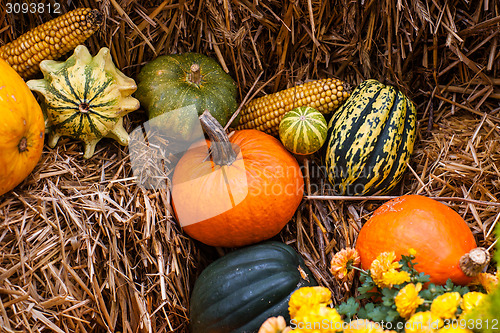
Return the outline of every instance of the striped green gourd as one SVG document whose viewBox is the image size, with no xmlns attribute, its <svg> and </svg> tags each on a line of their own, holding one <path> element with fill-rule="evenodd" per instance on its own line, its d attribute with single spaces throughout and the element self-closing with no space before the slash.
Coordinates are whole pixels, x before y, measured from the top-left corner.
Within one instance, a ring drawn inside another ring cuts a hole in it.
<svg viewBox="0 0 500 333">
<path fill-rule="evenodd" d="M 130 96 L 137 88 L 134 80 L 126 76 L 116 68 L 112 61 L 109 49 L 103 47 L 94 58 L 85 46 L 81 45 L 75 48 L 74 54 L 65 61 L 43 60 L 39 66 L 45 78 L 38 80 L 31 80 L 26 83 L 30 88 L 40 94 L 44 99 L 42 106 L 46 119 L 46 126 L 49 132 L 48 145 L 53 148 L 61 136 L 66 136 L 83 141 L 85 145 L 84 158 L 90 158 L 94 153 L 96 144 L 104 137 L 113 138 L 123 145 L 128 145 L 129 137 L 123 126 L 123 116 L 139 108 L 139 101 Z"/>
<path fill-rule="evenodd" d="M 311 154 L 319 150 L 325 142 L 327 135 L 327 123 L 323 115 L 317 110 L 311 107 L 302 106 L 294 109 L 285 114 L 279 125 L 279 136 L 284 146 L 290 151 L 296 154 L 303 155 Z"/>
<path fill-rule="evenodd" d="M 326 156 L 325 162 L 328 174 L 328 178 L 334 187 L 335 193 L 341 195 L 361 195 L 384 194 L 392 190 L 402 178 L 413 150 L 416 134 L 416 107 L 400 90 L 371 79 L 363 82 L 355 89 L 350 97 L 338 110 L 329 123 Z"/>
</svg>

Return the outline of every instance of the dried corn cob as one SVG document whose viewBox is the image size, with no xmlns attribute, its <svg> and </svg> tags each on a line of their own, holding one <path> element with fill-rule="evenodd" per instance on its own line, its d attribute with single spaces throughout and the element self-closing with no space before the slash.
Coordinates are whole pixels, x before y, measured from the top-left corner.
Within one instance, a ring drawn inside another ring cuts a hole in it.
<svg viewBox="0 0 500 333">
<path fill-rule="evenodd" d="M 97 30 L 102 22 L 102 16 L 98 10 L 94 10 L 87 8 L 80 8 L 69 12 L 34 28 L 10 43 L 0 47 L 0 57 L 7 61 L 23 78 L 27 78 L 38 71 L 40 62 L 47 59 L 55 59 L 74 49 L 77 45 L 81 44 Z"/>
<path fill-rule="evenodd" d="M 242 108 L 239 124 L 236 129 L 257 129 L 272 135 L 277 135 L 280 122 L 284 115 L 288 112 L 297 107 L 304 106 L 309 106 L 314 108 L 324 114 L 328 114 L 342 104 L 350 95 L 350 90 L 347 84 L 340 80 L 332 78 L 318 80 L 312 81 L 252 100 Z"/>
</svg>

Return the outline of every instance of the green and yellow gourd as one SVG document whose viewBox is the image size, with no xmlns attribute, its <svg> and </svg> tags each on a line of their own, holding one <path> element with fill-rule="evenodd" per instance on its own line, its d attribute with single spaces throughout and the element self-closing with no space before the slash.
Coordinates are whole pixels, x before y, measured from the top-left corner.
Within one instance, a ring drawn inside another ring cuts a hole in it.
<svg viewBox="0 0 500 333">
<path fill-rule="evenodd" d="M 325 162 L 328 174 L 328 178 L 334 187 L 335 194 L 342 195 L 361 195 L 384 194 L 392 190 L 402 178 L 413 150 L 416 134 L 416 109 L 413 103 L 401 92 L 395 88 L 371 79 L 363 82 L 355 89 L 350 97 L 339 109 L 329 123 L 326 157 Z"/>
<path fill-rule="evenodd" d="M 38 80 L 31 80 L 27 82 L 28 87 L 43 96 L 44 100 L 42 106 L 46 119 L 46 125 L 49 131 L 49 147 L 55 147 L 61 135 L 84 141 L 85 147 L 84 158 L 90 158 L 94 153 L 96 144 L 104 137 L 113 138 L 123 145 L 128 145 L 129 137 L 123 126 L 123 116 L 139 108 L 139 101 L 130 96 L 137 88 L 134 80 L 126 76 L 116 68 L 112 61 L 109 49 L 101 48 L 97 55 L 93 58 L 85 46 L 80 45 L 75 48 L 74 54 L 64 62 L 49 60 L 43 60 L 39 66 L 45 78 Z"/>
<path fill-rule="evenodd" d="M 285 147 L 290 151 L 296 154 L 303 155 L 311 154 L 319 150 L 325 142 L 327 134 L 327 124 L 323 115 L 314 108 L 303 106 L 294 109 L 286 113 L 281 120 L 279 127 L 279 137 Z"/>
</svg>

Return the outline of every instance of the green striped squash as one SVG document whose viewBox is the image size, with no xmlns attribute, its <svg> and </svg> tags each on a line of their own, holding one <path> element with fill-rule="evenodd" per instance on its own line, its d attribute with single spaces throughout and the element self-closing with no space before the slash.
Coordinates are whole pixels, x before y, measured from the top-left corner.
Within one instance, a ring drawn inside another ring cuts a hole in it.
<svg viewBox="0 0 500 333">
<path fill-rule="evenodd" d="M 40 94 L 44 99 L 42 106 L 46 119 L 46 125 L 49 130 L 49 146 L 54 148 L 61 136 L 66 136 L 83 141 L 85 145 L 84 158 L 90 158 L 94 153 L 96 144 L 104 137 L 113 138 L 123 145 L 128 145 L 129 137 L 123 126 L 123 116 L 139 108 L 139 101 L 130 96 L 137 88 L 134 80 L 126 76 L 116 68 L 112 61 L 109 49 L 103 47 L 94 58 L 85 46 L 81 45 L 75 48 L 74 54 L 64 62 L 49 60 L 42 61 L 40 65 L 44 78 L 39 80 L 31 80 L 26 83 L 30 88 Z"/>
<path fill-rule="evenodd" d="M 279 126 L 279 136 L 284 146 L 290 151 L 296 154 L 303 155 L 311 154 L 319 150 L 325 142 L 327 135 L 327 124 L 323 115 L 314 108 L 303 106 L 294 109 L 286 113 L 282 119 Z"/>
<path fill-rule="evenodd" d="M 301 256 L 291 246 L 275 241 L 269 241 L 235 250 L 216 260 L 203 270 L 193 286 L 190 302 L 190 332 L 195 333 L 257 333 L 263 322 L 270 317 L 283 316 L 286 321 L 290 321 L 288 303 L 293 292 L 302 287 L 316 286 L 317 282 Z"/>
<path fill-rule="evenodd" d="M 361 195 L 384 194 L 392 190 L 402 178 L 413 150 L 416 134 L 416 109 L 413 103 L 401 92 L 395 88 L 371 79 L 363 82 L 355 89 L 350 97 L 339 109 L 329 123 L 326 156 L 325 161 L 329 180 L 334 187 L 335 194 L 342 195 Z"/>
</svg>

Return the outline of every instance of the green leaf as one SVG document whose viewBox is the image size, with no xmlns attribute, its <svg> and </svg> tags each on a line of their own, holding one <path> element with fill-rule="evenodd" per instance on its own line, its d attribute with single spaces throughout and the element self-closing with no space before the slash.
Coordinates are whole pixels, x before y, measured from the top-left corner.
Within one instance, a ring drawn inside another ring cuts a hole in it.
<svg viewBox="0 0 500 333">
<path fill-rule="evenodd" d="M 361 294 L 365 294 L 371 292 L 373 293 L 372 289 L 376 288 L 375 287 L 375 285 L 364 285 L 364 284 L 358 288 L 358 290 Z"/>
<path fill-rule="evenodd" d="M 450 278 L 446 280 L 445 288 L 446 292 L 451 292 L 453 289 L 454 285 L 451 279 Z"/>
<path fill-rule="evenodd" d="M 362 280 L 362 284 L 358 289 L 358 291 L 362 294 L 366 294 L 372 291 L 372 289 L 376 288 L 376 285 L 371 277 L 372 276 L 365 276 Z M 365 298 L 367 297 L 362 297 Z"/>
<path fill-rule="evenodd" d="M 415 283 L 420 283 L 424 284 L 430 281 L 430 276 L 425 274 L 426 273 L 418 273 L 420 274 L 416 275 L 412 278 L 412 282 Z"/>
<path fill-rule="evenodd" d="M 420 294 L 424 299 L 432 301 L 434 298 L 445 293 L 446 291 L 445 287 L 443 286 L 439 286 L 434 284 L 430 284 L 427 289 L 421 291 Z"/>
<path fill-rule="evenodd" d="M 357 317 L 361 319 L 368 319 L 368 313 L 366 307 L 367 306 L 363 307 L 362 307 L 358 310 Z M 371 304 L 370 302 L 369 304 Z"/>
</svg>

